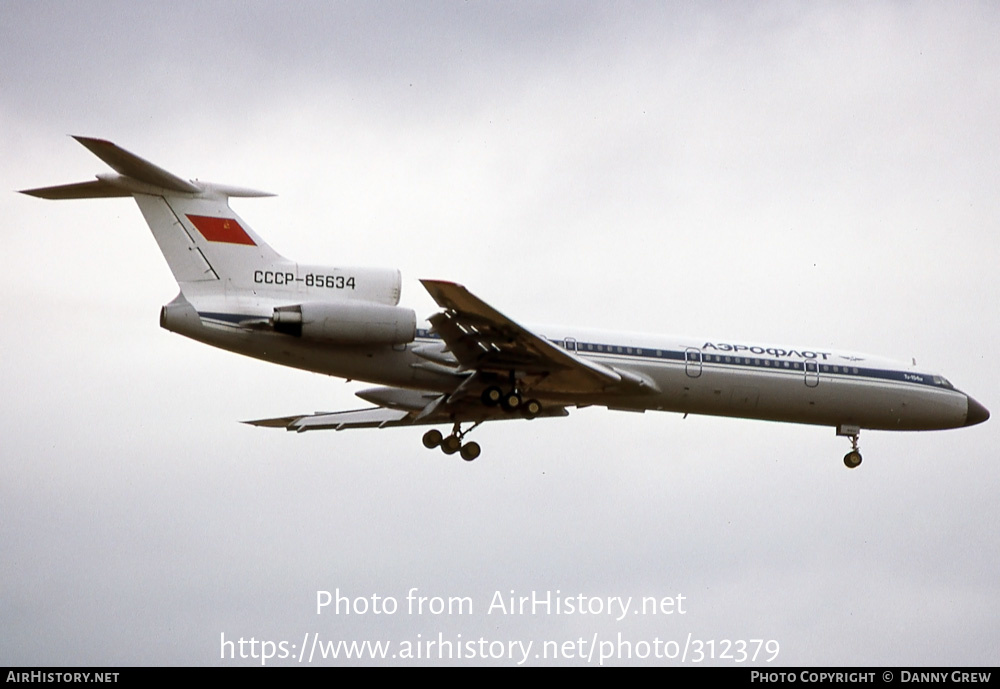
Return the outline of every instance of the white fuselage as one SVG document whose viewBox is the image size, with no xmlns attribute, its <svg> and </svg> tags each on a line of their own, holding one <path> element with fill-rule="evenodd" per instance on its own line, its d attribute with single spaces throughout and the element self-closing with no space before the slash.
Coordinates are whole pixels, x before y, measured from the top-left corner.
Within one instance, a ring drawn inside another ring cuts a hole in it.
<svg viewBox="0 0 1000 689">
<path fill-rule="evenodd" d="M 615 333 L 545 326 L 532 329 L 564 349 L 613 369 L 626 372 L 653 383 L 633 393 L 586 394 L 546 393 L 543 381 L 532 392 L 543 402 L 567 405 L 597 405 L 632 411 L 656 410 L 834 426 L 851 425 L 869 429 L 900 430 L 928 430 L 961 427 L 966 424 L 970 399 L 941 377 L 903 363 L 867 355 L 831 350 L 762 345 L 756 343 Z M 337 347 L 267 331 L 253 331 L 236 324 L 254 314 L 201 312 L 200 318 L 182 298 L 163 308 L 162 326 L 211 345 L 272 362 L 330 375 L 396 387 L 451 392 L 463 378 L 458 372 L 414 352 L 445 345 L 425 327 L 418 328 L 415 341 L 406 345 L 374 347 Z"/>
</svg>

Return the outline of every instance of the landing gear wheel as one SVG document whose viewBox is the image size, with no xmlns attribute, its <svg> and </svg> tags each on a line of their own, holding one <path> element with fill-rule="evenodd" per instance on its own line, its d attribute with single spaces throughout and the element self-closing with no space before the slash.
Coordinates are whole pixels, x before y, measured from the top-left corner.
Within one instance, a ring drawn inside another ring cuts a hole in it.
<svg viewBox="0 0 1000 689">
<path fill-rule="evenodd" d="M 460 453 L 463 460 L 470 462 L 476 459 L 481 454 L 481 449 L 478 443 L 474 442 L 469 442 L 461 447 Z"/>
<path fill-rule="evenodd" d="M 483 392 L 481 398 L 483 404 L 489 407 L 495 406 L 501 402 L 503 398 L 503 392 L 499 387 L 493 386 L 489 386 Z"/>
<path fill-rule="evenodd" d="M 507 412 L 511 412 L 518 409 L 522 403 L 522 399 L 519 393 L 514 391 L 505 395 L 502 400 L 501 403 L 502 408 Z"/>
<path fill-rule="evenodd" d="M 443 437 L 441 432 L 436 429 L 431 429 L 424 434 L 422 441 L 425 448 L 430 449 L 438 447 L 442 442 Z"/>
<path fill-rule="evenodd" d="M 852 447 L 851 451 L 844 456 L 844 463 L 847 468 L 853 469 L 859 466 L 862 462 L 862 456 L 859 451 L 859 439 L 861 430 L 861 426 L 850 424 L 842 424 L 837 426 L 837 436 L 848 437 L 851 441 Z"/>
<path fill-rule="evenodd" d="M 456 435 L 450 435 L 442 440 L 440 446 L 442 450 L 446 455 L 450 455 L 454 454 L 460 450 L 462 446 L 461 441 Z"/>
<path fill-rule="evenodd" d="M 537 399 L 529 399 L 524 404 L 522 410 L 523 416 L 528 419 L 534 419 L 542 412 L 542 404 Z"/>
<path fill-rule="evenodd" d="M 527 419 L 532 419 L 542 413 L 542 403 L 535 399 L 530 399 L 521 406 L 521 415 Z"/>
<path fill-rule="evenodd" d="M 846 467 L 852 469 L 858 467 L 862 462 L 862 456 L 857 450 L 853 450 L 844 456 L 844 463 Z"/>
</svg>

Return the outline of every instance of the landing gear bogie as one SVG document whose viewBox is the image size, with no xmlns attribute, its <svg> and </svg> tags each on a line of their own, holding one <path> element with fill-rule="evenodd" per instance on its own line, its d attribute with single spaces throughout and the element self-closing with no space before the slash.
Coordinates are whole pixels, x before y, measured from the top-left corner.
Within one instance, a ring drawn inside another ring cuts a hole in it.
<svg viewBox="0 0 1000 689">
<path fill-rule="evenodd" d="M 477 422 L 463 432 L 459 423 L 455 423 L 452 433 L 446 437 L 437 429 L 428 430 L 423 436 L 422 443 L 428 449 L 439 447 L 444 454 L 449 455 L 459 453 L 463 460 L 470 462 L 479 457 L 481 453 L 481 446 L 475 442 L 463 443 L 463 438 L 481 423 Z"/>
</svg>

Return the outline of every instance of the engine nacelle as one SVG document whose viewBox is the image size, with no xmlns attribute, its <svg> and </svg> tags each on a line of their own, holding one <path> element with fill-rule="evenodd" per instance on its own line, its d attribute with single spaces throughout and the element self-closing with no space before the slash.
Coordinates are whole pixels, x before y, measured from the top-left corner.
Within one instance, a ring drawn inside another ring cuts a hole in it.
<svg viewBox="0 0 1000 689">
<path fill-rule="evenodd" d="M 416 319 L 414 310 L 401 307 L 365 302 L 345 301 L 309 303 L 291 306 L 275 307 L 272 322 L 276 331 L 308 339 L 316 339 L 344 345 L 397 345 L 414 341 L 416 330 Z"/>
</svg>

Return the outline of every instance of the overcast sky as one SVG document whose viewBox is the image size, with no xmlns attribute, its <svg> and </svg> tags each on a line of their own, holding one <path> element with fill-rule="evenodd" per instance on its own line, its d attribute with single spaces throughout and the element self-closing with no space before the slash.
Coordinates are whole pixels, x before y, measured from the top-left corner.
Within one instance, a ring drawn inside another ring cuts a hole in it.
<svg viewBox="0 0 1000 689">
<path fill-rule="evenodd" d="M 435 310 L 417 278 L 457 280 L 517 320 L 872 352 L 938 371 L 995 412 L 998 399 L 1000 167 L 1000 8 L 994 3 L 262 3 L 5 2 L 0 9 L 0 233 L 0 390 L 0 665 L 255 664 L 220 658 L 221 636 L 301 644 L 307 632 L 323 640 L 450 641 L 660 641 L 766 639 L 781 645 L 774 665 L 997 665 L 1000 609 L 997 419 L 969 429 L 929 433 L 862 433 L 863 466 L 850 472 L 841 463 L 850 443 L 827 428 L 666 414 L 576 410 L 566 419 L 492 424 L 475 430 L 484 455 L 473 464 L 422 449 L 419 429 L 292 434 L 240 425 L 238 420 L 361 406 L 352 391 L 363 387 L 214 350 L 158 328 L 158 311 L 178 290 L 132 200 L 43 202 L 12 190 L 85 180 L 108 168 L 66 134 L 105 137 L 179 175 L 270 190 L 277 198 L 234 201 L 235 210 L 279 251 L 302 262 L 400 267 L 405 277 L 403 301 L 424 317 Z M 487 615 L 494 594 L 533 591 L 600 597 L 684 597 L 684 615 Z M 315 614 L 318 589 L 355 597 L 394 597 L 397 614 Z M 423 596 L 468 596 L 471 615 L 408 615 L 405 595 L 415 586 Z"/>
</svg>

